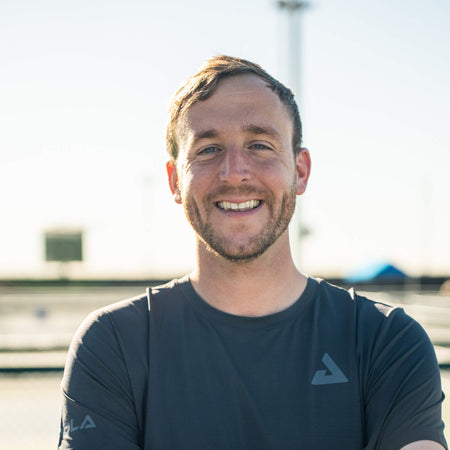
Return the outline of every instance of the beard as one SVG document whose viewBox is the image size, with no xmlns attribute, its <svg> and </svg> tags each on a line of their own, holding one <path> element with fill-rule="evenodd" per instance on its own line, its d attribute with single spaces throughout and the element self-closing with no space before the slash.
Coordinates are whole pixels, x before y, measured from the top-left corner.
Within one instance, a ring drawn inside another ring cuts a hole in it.
<svg viewBox="0 0 450 450">
<path fill-rule="evenodd" d="M 229 261 L 245 263 L 255 259 L 262 255 L 283 233 L 287 228 L 294 213 L 296 202 L 296 185 L 293 181 L 288 191 L 284 192 L 279 208 L 275 209 L 275 200 L 273 195 L 268 196 L 264 191 L 265 203 L 269 211 L 269 220 L 262 231 L 243 243 L 236 244 L 226 237 L 219 235 L 212 224 L 201 217 L 199 206 L 191 195 L 187 195 L 184 202 L 185 213 L 187 218 L 200 240 L 206 245 L 207 249 Z M 227 187 L 215 191 L 206 196 L 204 205 L 209 205 L 205 211 L 206 218 L 214 207 L 212 199 L 220 195 L 224 196 L 231 193 L 236 194 L 247 194 L 261 199 L 261 192 L 249 187 L 237 189 L 232 189 Z M 246 225 L 242 224 L 233 230 L 236 233 L 245 229 Z"/>
</svg>

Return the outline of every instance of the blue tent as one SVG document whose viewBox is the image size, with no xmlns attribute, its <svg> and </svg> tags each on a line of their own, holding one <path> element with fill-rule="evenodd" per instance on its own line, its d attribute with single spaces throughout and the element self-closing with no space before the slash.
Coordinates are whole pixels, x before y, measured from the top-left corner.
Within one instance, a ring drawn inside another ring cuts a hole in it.
<svg viewBox="0 0 450 450">
<path fill-rule="evenodd" d="M 356 270 L 345 279 L 346 282 L 354 283 L 363 282 L 392 282 L 403 281 L 409 278 L 404 272 L 391 264 L 386 262 L 378 262 L 366 266 Z"/>
</svg>

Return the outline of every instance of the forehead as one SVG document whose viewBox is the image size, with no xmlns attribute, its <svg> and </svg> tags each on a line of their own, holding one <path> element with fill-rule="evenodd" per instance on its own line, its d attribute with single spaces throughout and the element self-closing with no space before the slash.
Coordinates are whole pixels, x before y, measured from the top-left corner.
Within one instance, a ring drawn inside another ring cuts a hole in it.
<svg viewBox="0 0 450 450">
<path fill-rule="evenodd" d="M 179 138 L 186 138 L 188 134 L 200 129 L 227 127 L 231 128 L 235 124 L 241 126 L 246 123 L 256 125 L 269 125 L 280 128 L 280 133 L 288 133 L 290 138 L 292 137 L 293 123 L 286 106 L 264 80 L 254 74 L 246 74 L 227 77 L 219 82 L 213 94 L 206 100 L 197 102 L 188 108 L 180 118 L 178 125 Z"/>
</svg>

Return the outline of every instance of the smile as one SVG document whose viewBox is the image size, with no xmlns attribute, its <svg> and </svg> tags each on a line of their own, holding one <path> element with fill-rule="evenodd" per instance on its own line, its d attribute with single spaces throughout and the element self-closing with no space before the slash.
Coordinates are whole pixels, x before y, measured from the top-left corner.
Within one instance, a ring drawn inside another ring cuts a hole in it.
<svg viewBox="0 0 450 450">
<path fill-rule="evenodd" d="M 226 201 L 223 201 L 217 202 L 217 206 L 221 209 L 227 211 L 246 211 L 254 209 L 258 207 L 262 203 L 261 200 L 250 200 L 245 202 L 239 203 L 234 203 Z"/>
</svg>

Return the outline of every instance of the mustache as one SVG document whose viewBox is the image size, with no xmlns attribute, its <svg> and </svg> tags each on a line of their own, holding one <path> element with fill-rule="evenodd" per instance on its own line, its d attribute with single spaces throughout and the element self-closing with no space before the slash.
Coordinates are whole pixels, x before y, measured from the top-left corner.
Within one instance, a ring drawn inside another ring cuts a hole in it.
<svg viewBox="0 0 450 450">
<path fill-rule="evenodd" d="M 250 196 L 256 198 L 265 198 L 267 195 L 267 191 L 255 188 L 256 187 L 248 186 L 234 187 L 223 185 L 209 192 L 205 199 L 209 202 L 219 198 L 230 196 L 237 196 L 235 197 L 244 196 Z"/>
<path fill-rule="evenodd" d="M 231 196 L 246 196 L 251 197 L 257 199 L 263 199 L 267 198 L 272 199 L 273 195 L 269 190 L 257 188 L 253 186 L 247 185 L 236 187 L 226 185 L 222 185 L 212 190 L 206 195 L 205 200 L 207 202 L 213 202 L 224 197 Z M 296 183 L 293 181 L 290 186 L 290 190 L 291 194 L 295 196 L 296 190 Z"/>
</svg>

